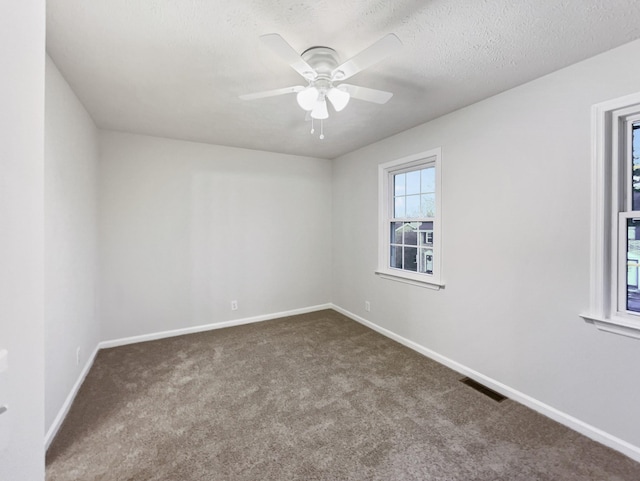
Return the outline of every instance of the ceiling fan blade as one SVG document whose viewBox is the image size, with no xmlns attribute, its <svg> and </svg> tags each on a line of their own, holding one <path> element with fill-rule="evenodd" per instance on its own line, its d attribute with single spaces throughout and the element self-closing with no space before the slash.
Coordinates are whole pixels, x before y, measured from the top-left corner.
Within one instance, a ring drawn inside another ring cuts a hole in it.
<svg viewBox="0 0 640 481">
<path fill-rule="evenodd" d="M 380 61 L 399 49 L 403 44 L 395 34 L 389 34 L 384 37 L 353 57 L 334 69 L 332 72 L 332 78 L 335 80 L 343 80 L 349 78 L 364 69 Z"/>
<path fill-rule="evenodd" d="M 310 80 L 316 77 L 317 75 L 315 71 L 279 34 L 273 33 L 260 36 L 261 41 L 269 48 L 286 62 L 303 77 Z"/>
<path fill-rule="evenodd" d="M 289 87 L 259 92 L 241 95 L 239 97 L 240 99 L 245 100 L 252 100 L 269 97 L 300 92 L 306 88 L 302 86 L 293 86 Z"/>
<path fill-rule="evenodd" d="M 390 100 L 393 95 L 393 93 L 385 91 L 348 84 L 340 84 L 338 87 L 339 90 L 343 90 L 349 93 L 352 98 L 380 104 L 384 104 Z"/>
</svg>

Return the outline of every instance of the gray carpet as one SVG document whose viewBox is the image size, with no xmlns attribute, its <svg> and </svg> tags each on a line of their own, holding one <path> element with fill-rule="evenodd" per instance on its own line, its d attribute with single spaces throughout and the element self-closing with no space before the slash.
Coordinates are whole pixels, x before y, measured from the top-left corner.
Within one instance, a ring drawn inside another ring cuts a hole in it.
<svg viewBox="0 0 640 481">
<path fill-rule="evenodd" d="M 586 438 L 508 399 L 500 404 L 458 381 L 462 376 L 330 310 L 277 320 L 104 350 L 100 352 L 47 456 L 47 481 L 262 480 L 640 480 L 640 464 Z"/>
</svg>

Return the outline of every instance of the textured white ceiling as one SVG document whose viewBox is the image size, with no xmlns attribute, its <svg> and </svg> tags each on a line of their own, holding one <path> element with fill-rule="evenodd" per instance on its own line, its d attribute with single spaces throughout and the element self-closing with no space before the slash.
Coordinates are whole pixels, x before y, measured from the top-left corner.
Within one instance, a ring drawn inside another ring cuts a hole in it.
<svg viewBox="0 0 640 481">
<path fill-rule="evenodd" d="M 335 157 L 640 37 L 640 0 L 351 0 L 347 1 L 327 0 L 47 0 L 47 50 L 100 128 L 255 149 L 329 158 Z M 300 76 L 260 43 L 259 35 L 278 32 L 299 52 L 316 45 L 334 47 L 343 62 L 388 33 L 395 33 L 405 45 L 398 54 L 349 79 L 350 83 L 394 92 L 394 97 L 384 106 L 353 100 L 341 113 L 332 113 L 325 125 L 325 141 L 309 134 L 310 125 L 292 95 L 249 101 L 239 100 L 239 94 L 304 84 Z"/>
</svg>

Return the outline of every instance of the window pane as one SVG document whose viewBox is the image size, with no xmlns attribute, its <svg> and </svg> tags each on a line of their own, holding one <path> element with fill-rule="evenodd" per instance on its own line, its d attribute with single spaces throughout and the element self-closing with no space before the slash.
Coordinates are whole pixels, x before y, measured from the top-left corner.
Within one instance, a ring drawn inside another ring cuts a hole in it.
<svg viewBox="0 0 640 481">
<path fill-rule="evenodd" d="M 390 226 L 390 242 L 394 244 L 403 244 L 403 222 L 392 222 Z"/>
<path fill-rule="evenodd" d="M 406 175 L 404 174 L 396 174 L 398 175 L 394 175 L 394 195 L 396 196 L 405 195 L 405 179 Z"/>
<path fill-rule="evenodd" d="M 433 222 L 422 222 L 419 227 L 419 245 L 428 246 L 432 246 L 433 242 Z"/>
<path fill-rule="evenodd" d="M 409 195 L 416 194 L 420 194 L 420 186 L 421 176 L 420 171 L 415 171 L 406 173 L 406 194 Z"/>
<path fill-rule="evenodd" d="M 406 197 L 406 218 L 417 218 L 422 217 L 420 204 L 421 200 L 421 195 L 412 195 Z"/>
<path fill-rule="evenodd" d="M 632 203 L 632 210 L 640 210 L 640 124 L 633 125 L 632 134 L 632 158 L 633 162 L 632 183 L 632 190 L 633 194 Z"/>
<path fill-rule="evenodd" d="M 417 245 L 417 230 L 419 223 L 413 222 L 415 223 L 405 223 L 404 228 L 404 245 Z"/>
<path fill-rule="evenodd" d="M 417 248 L 413 247 L 404 247 L 404 270 L 413 271 L 417 271 Z"/>
<path fill-rule="evenodd" d="M 395 198 L 394 207 L 394 218 L 404 218 L 405 216 L 405 197 L 397 197 Z"/>
<path fill-rule="evenodd" d="M 402 247 L 397 247 L 393 246 L 391 247 L 390 256 L 390 267 L 393 268 L 402 269 Z"/>
<path fill-rule="evenodd" d="M 421 193 L 428 193 L 435 192 L 435 167 L 424 169 L 421 170 Z"/>
<path fill-rule="evenodd" d="M 627 231 L 628 235 L 627 248 L 627 310 L 640 313 L 640 291 L 638 288 L 638 270 L 640 262 L 640 218 L 627 219 Z"/>
<path fill-rule="evenodd" d="M 422 194 L 421 197 L 421 212 L 423 217 L 435 217 L 435 194 Z"/>
<path fill-rule="evenodd" d="M 418 265 L 418 272 L 430 274 L 434 273 L 433 272 L 433 249 L 419 248 Z"/>
<path fill-rule="evenodd" d="M 422 222 L 419 227 L 419 230 L 430 231 L 432 232 L 433 230 L 433 222 Z"/>
</svg>

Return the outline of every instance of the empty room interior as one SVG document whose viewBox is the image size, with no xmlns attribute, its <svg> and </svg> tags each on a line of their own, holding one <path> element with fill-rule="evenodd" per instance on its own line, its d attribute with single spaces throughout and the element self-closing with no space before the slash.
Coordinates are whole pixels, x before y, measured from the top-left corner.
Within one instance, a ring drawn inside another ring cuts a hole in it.
<svg viewBox="0 0 640 481">
<path fill-rule="evenodd" d="M 0 479 L 9 481 L 269 479 L 640 480 L 640 2 L 633 0 L 506 1 L 221 1 L 177 0 L 86 2 L 79 0 L 27 0 L 0 5 L 1 106 L 0 192 Z"/>
</svg>

